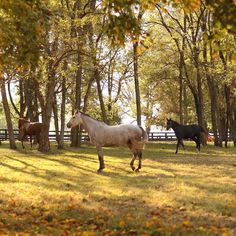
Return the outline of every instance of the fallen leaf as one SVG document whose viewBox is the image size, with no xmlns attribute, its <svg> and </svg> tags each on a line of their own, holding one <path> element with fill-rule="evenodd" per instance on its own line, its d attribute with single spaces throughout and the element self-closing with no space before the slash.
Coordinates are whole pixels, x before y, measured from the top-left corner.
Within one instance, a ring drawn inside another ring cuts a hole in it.
<svg viewBox="0 0 236 236">
<path fill-rule="evenodd" d="M 186 227 L 190 227 L 191 225 L 192 224 L 188 221 L 183 221 L 182 225 Z"/>
</svg>

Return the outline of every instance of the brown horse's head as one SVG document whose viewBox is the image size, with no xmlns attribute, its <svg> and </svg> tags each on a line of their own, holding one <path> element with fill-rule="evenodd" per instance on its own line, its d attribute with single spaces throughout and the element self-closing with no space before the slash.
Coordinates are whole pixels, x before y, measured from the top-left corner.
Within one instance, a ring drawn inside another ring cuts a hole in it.
<svg viewBox="0 0 236 236">
<path fill-rule="evenodd" d="M 18 123 L 18 127 L 19 129 L 25 124 L 30 122 L 24 118 L 19 118 Z"/>
</svg>

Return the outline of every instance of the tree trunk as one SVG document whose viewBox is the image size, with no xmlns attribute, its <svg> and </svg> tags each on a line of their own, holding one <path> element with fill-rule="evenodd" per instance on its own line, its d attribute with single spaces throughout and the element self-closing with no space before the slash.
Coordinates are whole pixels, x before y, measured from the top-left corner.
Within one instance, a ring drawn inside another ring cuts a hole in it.
<svg viewBox="0 0 236 236">
<path fill-rule="evenodd" d="M 77 66 L 78 66 L 76 74 L 76 78 L 75 95 L 75 109 L 79 109 L 80 111 L 81 105 L 81 99 L 82 81 L 82 57 L 80 51 L 79 49 L 79 51 L 77 57 Z M 81 145 L 81 131 L 79 127 L 77 127 L 71 130 L 71 146 L 74 147 L 80 147 Z M 79 48 L 80 49 L 80 46 L 78 46 Z"/>
<path fill-rule="evenodd" d="M 207 43 L 205 40 L 203 43 L 203 57 L 204 63 L 203 63 L 205 71 L 210 98 L 211 104 L 210 102 L 211 108 L 211 116 L 212 128 L 214 136 L 214 145 L 217 146 L 219 145 L 218 136 L 218 124 L 217 120 L 218 106 L 217 91 L 215 82 L 211 75 L 209 71 L 209 66 L 214 67 L 214 64 L 211 56 L 210 61 L 210 63 L 208 63 L 207 52 L 208 46 L 207 48 Z M 202 29 L 206 34 L 207 28 L 207 13 L 208 15 L 207 11 L 202 20 Z M 212 48 L 211 43 L 209 47 L 210 55 L 212 55 Z"/>
<path fill-rule="evenodd" d="M 236 146 L 236 98 L 234 98 L 234 101 L 232 106 L 233 114 L 232 119 L 233 119 L 231 123 L 231 127 L 232 137 L 234 145 L 235 148 Z"/>
<path fill-rule="evenodd" d="M 183 64 L 182 57 L 180 54 L 179 63 L 179 116 L 180 124 L 183 124 Z"/>
<path fill-rule="evenodd" d="M 9 77 L 8 80 L 7 84 L 8 90 L 8 94 L 10 101 L 10 103 L 14 110 L 17 115 L 20 116 L 20 112 L 16 106 L 13 99 L 11 92 L 11 81 Z"/>
<path fill-rule="evenodd" d="M 212 80 L 208 73 L 207 76 L 207 84 L 209 89 L 209 93 L 211 102 L 211 114 L 212 128 L 214 136 L 214 144 L 215 146 L 219 146 L 218 133 L 218 123 L 217 119 L 218 107 L 218 103 L 217 94 L 214 81 Z"/>
<path fill-rule="evenodd" d="M 21 77 L 19 80 L 19 86 L 20 102 L 20 117 L 24 117 L 24 115 L 26 107 L 24 95 L 23 80 Z"/>
<path fill-rule="evenodd" d="M 3 106 L 5 114 L 7 125 L 8 132 L 9 136 L 10 148 L 13 149 L 17 149 L 15 141 L 13 127 L 12 123 L 10 110 L 9 105 L 7 100 L 5 84 L 5 80 L 4 78 L 0 78 L 1 91 Z"/>
<path fill-rule="evenodd" d="M 47 96 L 44 102 L 45 103 L 42 107 L 42 122 L 43 124 L 40 138 L 39 147 L 39 151 L 43 152 L 47 152 L 50 150 L 49 133 L 50 124 L 53 107 L 54 99 L 55 79 L 55 73 L 54 71 L 50 71 L 49 74 L 47 83 L 46 88 L 46 92 Z"/>
<path fill-rule="evenodd" d="M 84 98 L 83 112 L 86 112 L 87 110 L 89 97 L 90 95 L 92 85 L 94 81 L 94 77 L 93 76 L 89 79 L 86 92 Z"/>
<path fill-rule="evenodd" d="M 105 106 L 103 99 L 102 90 L 100 82 L 100 78 L 98 70 L 97 65 L 95 65 L 95 78 L 97 85 L 97 89 L 100 105 L 102 114 L 102 118 L 105 123 L 109 123 L 108 122 Z"/>
<path fill-rule="evenodd" d="M 186 88 L 184 84 L 184 76 L 183 78 L 184 70 L 184 59 L 186 44 L 186 40 L 184 36 L 182 39 L 182 49 L 183 50 L 179 50 L 179 111 L 180 123 L 182 124 L 186 123 L 184 121 L 184 117 L 186 114 L 185 115 L 183 111 L 184 109 L 184 101 L 186 97 L 184 97 L 186 94 Z M 186 33 L 186 16 L 184 13 L 183 31 Z M 178 46 L 178 41 L 175 41 L 177 45 L 178 48 L 180 49 L 180 46 Z M 185 88 L 185 92 L 184 90 Z"/>
<path fill-rule="evenodd" d="M 183 113 L 184 113 L 183 120 L 183 124 L 186 124 L 187 122 L 188 113 L 187 110 L 187 89 L 186 82 L 184 82 L 183 89 L 183 108 L 184 106 Z"/>
<path fill-rule="evenodd" d="M 225 146 L 227 149 L 228 145 L 228 137 L 230 125 L 231 112 L 230 95 L 231 91 L 230 93 L 230 87 L 228 87 L 225 83 L 224 88 L 225 97 L 226 105 L 226 119 L 225 136 Z"/>
<path fill-rule="evenodd" d="M 35 119 L 39 118 L 37 116 L 38 112 L 37 107 L 37 100 L 35 96 L 38 96 L 36 95 L 35 86 L 35 82 L 32 78 L 32 74 L 25 82 L 24 80 L 24 89 L 25 103 L 27 110 L 26 117 L 30 119 L 32 121 L 38 121 Z"/>
<path fill-rule="evenodd" d="M 139 85 L 138 70 L 138 50 L 137 52 L 138 47 L 138 43 L 137 42 L 133 44 L 133 53 L 134 69 L 134 79 L 135 87 L 136 103 L 136 109 L 137 123 L 140 127 L 141 125 L 141 112 L 140 95 Z"/>
<path fill-rule="evenodd" d="M 206 121 L 205 123 L 204 116 L 203 100 L 202 85 L 202 80 L 200 72 L 199 52 L 199 50 L 196 46 L 196 42 L 194 41 L 193 43 L 194 47 L 193 45 L 194 52 L 193 50 L 194 64 L 196 69 L 197 87 L 197 98 L 195 98 L 196 102 L 195 101 L 198 121 L 198 125 L 199 125 L 205 129 L 207 129 L 207 127 L 205 127 Z M 201 139 L 202 140 L 202 144 L 205 145 L 207 144 L 207 140 L 203 135 Z"/>
<path fill-rule="evenodd" d="M 195 65 L 196 69 L 197 83 L 197 89 L 198 103 L 198 107 L 196 108 L 197 112 L 198 124 L 203 127 L 204 127 L 204 120 L 203 107 L 203 103 L 202 86 L 202 81 L 200 73 L 199 60 L 198 55 L 195 55 Z"/>
<path fill-rule="evenodd" d="M 59 121 L 58 114 L 57 99 L 56 94 L 54 94 L 54 100 L 53 107 L 54 123 L 55 128 L 56 140 L 58 144 L 59 142 Z"/>
<path fill-rule="evenodd" d="M 63 77 L 62 82 L 62 95 L 61 112 L 61 125 L 59 138 L 58 145 L 58 149 L 63 149 L 64 147 L 64 137 L 65 121 L 65 112 L 66 96 L 66 81 L 65 77 Z"/>
<path fill-rule="evenodd" d="M 231 114 L 230 94 L 230 88 L 225 82 L 224 87 L 224 92 L 226 112 L 225 113 L 225 135 L 224 133 L 225 139 L 225 146 L 226 148 L 228 144 L 228 140 L 229 122 Z M 228 72 L 227 59 L 227 52 L 225 56 L 224 54 L 220 49 L 219 54 L 220 58 L 224 67 L 224 77 L 226 77 Z"/>
</svg>

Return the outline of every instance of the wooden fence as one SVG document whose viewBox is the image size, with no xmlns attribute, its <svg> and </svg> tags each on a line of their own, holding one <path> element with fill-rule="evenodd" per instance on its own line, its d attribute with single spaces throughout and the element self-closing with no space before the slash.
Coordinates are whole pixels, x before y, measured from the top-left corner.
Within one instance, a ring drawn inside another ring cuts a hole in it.
<svg viewBox="0 0 236 236">
<path fill-rule="evenodd" d="M 176 138 L 174 132 L 161 131 L 159 132 L 151 132 L 148 134 L 150 142 L 151 141 L 167 141 L 176 140 Z M 9 139 L 8 130 L 6 129 L 0 129 L 0 140 L 7 140 Z M 55 141 L 56 139 L 56 132 L 54 131 L 49 131 L 49 138 L 51 141 Z M 70 131 L 65 131 L 64 134 L 64 140 L 69 142 L 71 133 Z M 82 133 L 82 141 L 88 141 L 89 139 L 87 133 Z M 19 130 L 18 129 L 14 129 L 14 133 L 15 139 L 18 139 L 19 134 Z"/>
<path fill-rule="evenodd" d="M 176 139 L 174 132 L 170 131 L 160 131 L 158 132 L 151 132 L 147 135 L 149 136 L 149 141 L 175 141 Z M 9 139 L 8 130 L 6 129 L 0 129 L 0 140 L 7 140 Z M 56 141 L 56 132 L 54 131 L 49 131 L 49 139 L 52 141 Z M 64 139 L 65 141 L 69 141 L 71 132 L 69 131 L 65 131 L 64 134 Z M 82 141 L 88 141 L 89 139 L 87 133 L 82 133 Z M 14 129 L 14 135 L 16 139 L 18 139 L 19 131 L 18 129 Z M 230 136 L 229 135 L 229 141 L 233 139 Z M 213 135 L 211 132 L 210 135 Z"/>
</svg>

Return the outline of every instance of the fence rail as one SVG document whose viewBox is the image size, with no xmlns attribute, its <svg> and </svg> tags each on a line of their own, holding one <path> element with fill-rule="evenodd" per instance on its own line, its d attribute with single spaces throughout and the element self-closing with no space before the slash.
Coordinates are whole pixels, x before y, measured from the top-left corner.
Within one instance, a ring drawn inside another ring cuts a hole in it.
<svg viewBox="0 0 236 236">
<path fill-rule="evenodd" d="M 149 141 L 175 141 L 176 139 L 174 132 L 168 131 L 160 131 L 158 132 L 149 132 L 148 137 L 149 135 Z M 9 139 L 8 130 L 6 129 L 0 129 L 0 140 L 7 140 Z M 49 139 L 52 141 L 56 141 L 56 131 L 49 131 Z M 64 139 L 65 141 L 69 141 L 71 137 L 71 132 L 69 131 L 64 131 Z M 89 137 L 87 133 L 82 133 L 82 141 L 88 141 L 89 139 Z M 15 139 L 18 139 L 19 134 L 19 130 L 18 129 L 14 129 L 14 135 Z M 231 137 L 229 137 L 229 140 L 231 140 Z M 212 135 L 211 132 L 210 134 Z"/>
</svg>

